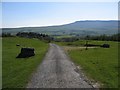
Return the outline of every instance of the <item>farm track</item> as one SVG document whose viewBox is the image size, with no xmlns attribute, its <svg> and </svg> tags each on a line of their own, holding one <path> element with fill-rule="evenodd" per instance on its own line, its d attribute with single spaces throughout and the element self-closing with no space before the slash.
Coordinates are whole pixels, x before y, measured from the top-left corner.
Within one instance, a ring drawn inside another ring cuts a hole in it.
<svg viewBox="0 0 120 90">
<path fill-rule="evenodd" d="M 88 81 L 87 80 L 84 76 L 82 72 L 69 58 L 65 53 L 63 49 L 59 46 L 55 44 L 50 44 L 50 47 L 43 61 L 38 67 L 35 73 L 33 73 L 32 77 L 27 86 L 27 88 L 93 88 L 92 84 Z"/>
</svg>

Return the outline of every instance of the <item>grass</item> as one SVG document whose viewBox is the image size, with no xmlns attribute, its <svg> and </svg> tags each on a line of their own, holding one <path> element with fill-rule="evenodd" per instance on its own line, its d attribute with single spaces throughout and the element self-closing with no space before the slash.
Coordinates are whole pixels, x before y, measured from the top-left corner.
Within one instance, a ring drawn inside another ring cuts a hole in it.
<svg viewBox="0 0 120 90">
<path fill-rule="evenodd" d="M 81 40 L 81 41 L 67 42 L 53 42 L 55 43 L 62 46 L 82 46 L 87 42 L 85 40 Z M 90 42 L 91 42 L 91 41 L 90 40 Z"/>
<path fill-rule="evenodd" d="M 86 40 L 77 40 L 79 41 L 69 42 L 53 42 L 55 43 L 62 46 L 84 46 L 86 44 Z M 88 42 L 88 44 L 92 44 L 101 45 L 105 43 L 108 43 L 110 41 L 99 41 L 91 40 L 87 40 Z"/>
<path fill-rule="evenodd" d="M 28 82 L 31 77 L 31 75 L 33 72 L 41 62 L 47 50 L 48 46 L 48 44 L 39 40 L 35 39 L 30 39 L 15 37 L 6 37 L 8 38 L 3 38 L 3 41 L 2 46 L 3 44 L 2 50 L 3 48 L 2 53 L 2 61 L 3 59 L 2 63 L 3 67 L 2 65 L 2 87 L 5 88 L 25 88 L 25 86 L 26 86 Z M 20 51 L 21 47 L 33 47 L 35 50 L 35 56 L 29 58 L 25 58 L 19 59 L 15 57 L 20 53 Z M 16 44 L 20 44 L 22 46 L 20 47 L 16 46 Z"/>
<path fill-rule="evenodd" d="M 88 77 L 89 78 L 91 78 L 97 81 L 101 84 L 101 87 L 113 88 L 117 88 L 118 86 L 118 68 L 119 70 L 118 61 L 118 42 L 104 41 L 89 41 L 89 43 L 94 44 L 102 44 L 106 43 L 110 44 L 110 48 L 90 48 L 87 50 L 84 49 L 86 48 L 76 49 L 71 49 L 71 46 L 69 50 L 67 46 L 67 50 L 68 54 L 75 63 L 81 66 L 83 70 Z M 74 47 L 80 46 L 84 44 L 86 42 L 84 41 L 77 41 L 75 42 L 68 42 L 70 43 L 64 42 L 58 42 L 59 45 L 65 46 L 72 45 Z"/>
<path fill-rule="evenodd" d="M 74 36 L 69 35 L 62 35 L 60 36 L 55 36 L 55 38 L 70 38 Z"/>
<path fill-rule="evenodd" d="M 0 36 L 0 90 L 2 87 L 2 38 Z"/>
</svg>

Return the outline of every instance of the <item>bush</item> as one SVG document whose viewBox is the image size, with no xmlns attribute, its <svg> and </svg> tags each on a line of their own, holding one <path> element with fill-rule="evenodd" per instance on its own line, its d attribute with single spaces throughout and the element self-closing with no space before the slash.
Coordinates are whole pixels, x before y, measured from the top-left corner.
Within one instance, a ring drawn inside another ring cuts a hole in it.
<svg viewBox="0 0 120 90">
<path fill-rule="evenodd" d="M 12 33 L 2 33 L 2 37 L 12 37 L 14 36 L 10 34 Z"/>
</svg>

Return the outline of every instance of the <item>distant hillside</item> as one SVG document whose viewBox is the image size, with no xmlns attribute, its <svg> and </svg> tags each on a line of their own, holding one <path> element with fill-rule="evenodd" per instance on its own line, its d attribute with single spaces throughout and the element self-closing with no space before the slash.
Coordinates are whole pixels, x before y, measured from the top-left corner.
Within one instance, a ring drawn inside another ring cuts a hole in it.
<svg viewBox="0 0 120 90">
<path fill-rule="evenodd" d="M 46 33 L 52 35 L 75 35 L 79 36 L 88 35 L 96 35 L 105 34 L 109 35 L 114 34 L 118 32 L 118 21 L 114 21 L 110 20 L 112 21 L 77 21 L 73 23 L 62 25 L 54 26 L 38 27 L 30 27 L 14 28 L 3 28 L 3 32 L 7 32 L 15 34 L 15 33 L 20 32 L 31 32 Z"/>
</svg>

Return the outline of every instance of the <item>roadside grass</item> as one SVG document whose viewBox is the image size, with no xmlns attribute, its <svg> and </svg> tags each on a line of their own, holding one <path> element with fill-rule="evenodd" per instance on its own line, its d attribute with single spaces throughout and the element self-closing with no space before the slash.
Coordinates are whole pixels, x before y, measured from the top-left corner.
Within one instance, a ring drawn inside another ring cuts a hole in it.
<svg viewBox="0 0 120 90">
<path fill-rule="evenodd" d="M 30 79 L 33 72 L 34 71 L 35 71 L 37 67 L 41 62 L 48 48 L 48 44 L 39 40 L 35 39 L 31 39 L 15 37 L 5 37 L 4 39 L 3 37 L 2 46 L 2 66 L 3 64 L 2 69 L 2 88 L 25 88 L 29 80 Z M 21 47 L 33 47 L 35 50 L 35 56 L 28 58 L 16 58 L 16 56 L 20 53 Z M 16 44 L 20 44 L 22 46 L 16 46 Z"/>
<path fill-rule="evenodd" d="M 56 38 L 69 38 L 74 36 L 68 35 L 61 35 L 59 36 L 53 36 Z"/>
<path fill-rule="evenodd" d="M 102 45 L 106 43 L 110 44 L 107 42 L 112 42 L 110 41 L 102 41 L 88 40 L 77 40 L 79 41 L 69 42 L 53 42 L 59 45 L 66 46 L 83 46 L 87 43 L 85 42 L 88 41 L 88 44 Z"/>
<path fill-rule="evenodd" d="M 81 66 L 83 70 L 88 77 L 89 78 L 94 80 L 100 83 L 101 85 L 101 87 L 106 88 L 104 87 L 109 88 L 118 88 L 118 68 L 119 70 L 118 61 L 118 44 L 119 44 L 118 42 L 106 41 L 89 41 L 89 43 L 94 44 L 102 44 L 106 43 L 110 44 L 110 48 L 88 48 L 88 50 L 85 50 L 85 48 L 77 49 L 71 49 L 71 46 L 69 50 L 68 48 L 68 44 L 69 46 L 70 45 L 70 41 L 69 44 L 66 42 L 58 42 L 57 44 L 64 46 L 66 46 L 67 44 L 67 50 L 68 54 L 71 58 L 76 64 Z M 72 46 L 75 47 L 83 44 L 86 41 L 79 41 L 75 42 L 72 43 L 71 41 Z"/>
<path fill-rule="evenodd" d="M 69 42 L 53 42 L 59 45 L 66 46 L 82 46 L 87 42 L 84 40 L 77 40 L 79 41 Z M 90 42 L 91 42 L 91 41 L 90 40 Z"/>
<path fill-rule="evenodd" d="M 2 38 L 0 36 L 0 90 L 2 87 Z"/>
</svg>

